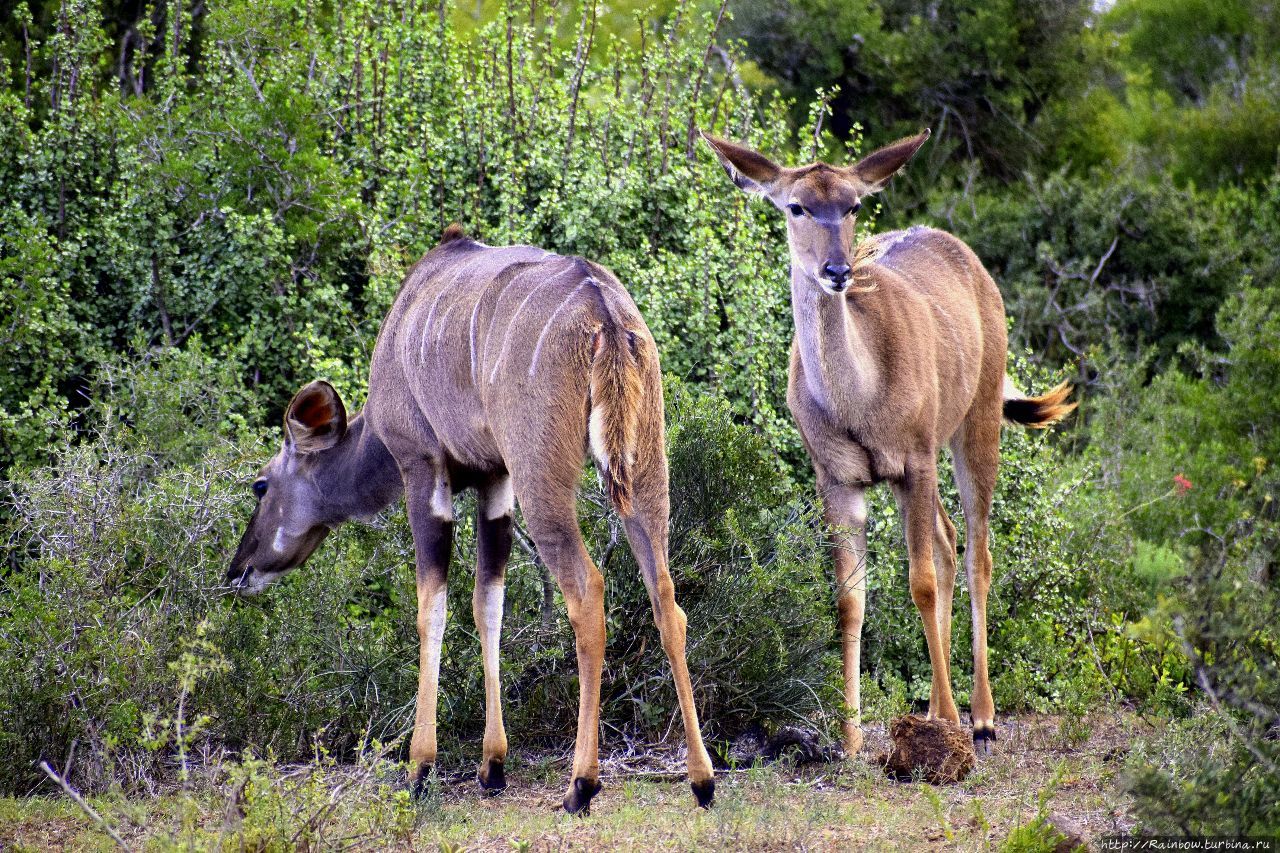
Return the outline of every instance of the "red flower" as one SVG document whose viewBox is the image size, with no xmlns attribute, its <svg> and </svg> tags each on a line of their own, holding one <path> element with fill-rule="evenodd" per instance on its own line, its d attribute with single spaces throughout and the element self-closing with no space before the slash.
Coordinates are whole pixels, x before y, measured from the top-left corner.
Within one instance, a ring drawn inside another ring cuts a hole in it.
<svg viewBox="0 0 1280 853">
<path fill-rule="evenodd" d="M 1173 479 L 1177 493 L 1180 495 L 1184 494 L 1193 488 L 1192 482 L 1185 477 L 1182 473 L 1178 473 Z"/>
</svg>

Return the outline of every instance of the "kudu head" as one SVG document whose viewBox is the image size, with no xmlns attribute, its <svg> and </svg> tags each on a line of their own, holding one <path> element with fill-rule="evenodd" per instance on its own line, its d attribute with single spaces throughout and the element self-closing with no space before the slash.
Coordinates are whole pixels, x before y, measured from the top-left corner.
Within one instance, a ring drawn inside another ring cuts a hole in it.
<svg viewBox="0 0 1280 853">
<path fill-rule="evenodd" d="M 784 168 L 752 149 L 703 133 L 704 137 L 735 184 L 746 192 L 763 196 L 786 213 L 792 267 L 807 279 L 817 282 L 828 294 L 843 293 L 851 282 L 856 217 L 865 197 L 884 188 L 894 174 L 906 164 L 930 136 L 928 129 L 915 136 L 905 138 L 875 151 L 851 166 L 836 167 L 823 163 L 794 168 Z"/>
<path fill-rule="evenodd" d="M 252 486 L 258 502 L 225 577 L 240 595 L 255 595 L 306 560 L 334 527 L 347 520 L 324 487 L 324 474 L 334 468 L 345 448 L 348 430 L 347 410 L 335 389 L 328 382 L 318 381 L 306 385 L 294 397 L 284 414 L 285 437 L 281 448 L 259 472 Z"/>
</svg>

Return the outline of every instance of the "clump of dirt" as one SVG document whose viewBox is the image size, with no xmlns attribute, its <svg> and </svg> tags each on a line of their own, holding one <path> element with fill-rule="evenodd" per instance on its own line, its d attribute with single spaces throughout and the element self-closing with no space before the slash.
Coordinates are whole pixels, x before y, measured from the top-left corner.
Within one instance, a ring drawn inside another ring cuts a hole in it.
<svg viewBox="0 0 1280 853">
<path fill-rule="evenodd" d="M 885 762 L 886 772 L 892 777 L 903 780 L 914 779 L 918 772 L 923 780 L 932 784 L 954 784 L 965 778 L 977 763 L 970 736 L 959 725 L 940 719 L 928 719 L 915 715 L 907 715 L 894 720 L 890 729 L 893 747 Z"/>
</svg>

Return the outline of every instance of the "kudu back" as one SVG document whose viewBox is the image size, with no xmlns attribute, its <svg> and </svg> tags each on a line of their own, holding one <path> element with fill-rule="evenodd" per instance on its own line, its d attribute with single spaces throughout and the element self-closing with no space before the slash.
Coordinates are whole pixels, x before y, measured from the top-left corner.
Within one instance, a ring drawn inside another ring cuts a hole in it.
<svg viewBox="0 0 1280 853">
<path fill-rule="evenodd" d="M 363 411 L 350 418 L 334 388 L 321 381 L 304 387 L 287 407 L 284 444 L 253 485 L 260 500 L 227 577 L 242 592 L 256 592 L 305 560 L 330 530 L 350 518 L 371 515 L 404 494 L 416 552 L 420 679 L 410 754 L 416 790 L 437 756 L 436 717 L 441 645 L 446 615 L 446 582 L 454 530 L 453 495 L 469 487 L 478 491 L 478 557 L 473 614 L 483 653 L 486 721 L 479 781 L 488 792 L 503 789 L 507 741 L 502 722 L 498 655 L 506 565 L 512 548 L 513 508 L 517 501 L 539 555 L 558 580 L 576 637 L 580 698 L 574 766 L 563 806 L 570 812 L 584 812 L 599 789 L 598 740 L 600 683 L 605 643 L 603 578 L 585 549 L 577 524 L 576 493 L 587 455 L 593 455 L 640 566 L 676 685 L 688 746 L 688 772 L 699 805 L 710 805 L 714 790 L 713 768 L 702 742 L 685 657 L 685 615 L 676 603 L 668 563 L 668 484 L 660 368 L 654 341 L 630 296 L 612 274 L 599 265 L 526 246 L 489 247 L 450 227 L 439 245 L 410 270 L 381 328 L 371 363 L 368 399 Z"/>
<path fill-rule="evenodd" d="M 811 458 L 832 539 L 848 718 L 844 721 L 844 743 L 850 755 L 860 749 L 860 642 L 866 591 L 866 488 L 883 481 L 890 484 L 900 509 L 908 553 L 911 596 L 920 613 L 932 667 L 930 714 L 959 723 L 949 675 L 953 591 L 956 571 L 956 532 L 938 496 L 937 467 L 940 447 L 950 444 L 966 523 L 965 563 L 972 603 L 974 675 L 971 712 L 975 746 L 987 753 L 995 736 L 994 707 L 988 679 L 986 605 L 992 572 L 988 524 L 999 460 L 1001 418 L 1032 427 L 1046 427 L 1071 411 L 1065 383 L 1039 398 L 1018 395 L 1006 378 L 1007 340 L 1005 311 L 998 288 L 971 248 L 952 235 L 923 226 L 883 234 L 855 246 L 856 217 L 866 197 L 882 189 L 928 139 L 928 130 L 875 151 L 849 168 L 820 163 L 785 169 L 754 150 L 703 134 L 736 186 L 769 200 L 786 215 L 791 265 L 791 298 L 795 328 L 790 358 L 788 405 Z"/>
</svg>

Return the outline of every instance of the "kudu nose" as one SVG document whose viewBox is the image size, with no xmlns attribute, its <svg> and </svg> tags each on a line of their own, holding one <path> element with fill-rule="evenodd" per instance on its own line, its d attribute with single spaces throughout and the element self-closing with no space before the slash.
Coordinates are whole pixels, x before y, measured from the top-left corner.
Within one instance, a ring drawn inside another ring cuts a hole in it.
<svg viewBox="0 0 1280 853">
<path fill-rule="evenodd" d="M 238 586 L 244 582 L 253 571 L 252 566 L 246 564 L 242 566 L 234 565 L 229 568 L 225 574 L 225 581 L 232 586 Z"/>
<path fill-rule="evenodd" d="M 842 285 L 846 283 L 850 277 L 851 269 L 847 264 L 833 264 L 829 263 L 824 264 L 822 271 L 823 276 L 835 285 Z"/>
</svg>

